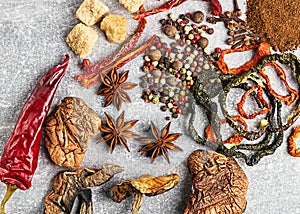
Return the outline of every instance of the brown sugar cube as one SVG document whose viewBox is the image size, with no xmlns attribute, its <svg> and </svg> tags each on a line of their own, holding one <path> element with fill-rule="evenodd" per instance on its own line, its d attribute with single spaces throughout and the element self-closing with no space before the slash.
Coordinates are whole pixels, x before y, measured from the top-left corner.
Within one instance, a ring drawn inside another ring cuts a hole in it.
<svg viewBox="0 0 300 214">
<path fill-rule="evenodd" d="M 109 14 L 109 15 L 105 17 L 102 21 L 100 25 L 101 31 L 102 29 L 105 33 L 108 40 L 109 41 L 114 43 L 118 43 L 124 41 L 126 37 L 127 26 L 128 20 L 124 17 L 119 15 Z"/>
<path fill-rule="evenodd" d="M 131 13 L 134 13 L 138 11 L 140 7 L 145 1 L 146 0 L 119 0 L 119 3 L 124 7 Z"/>
<path fill-rule="evenodd" d="M 83 57 L 90 53 L 92 49 L 92 48 L 98 39 L 98 35 L 96 31 L 91 27 L 89 27 L 81 23 L 75 26 L 72 30 L 67 37 L 66 41 L 67 43 L 70 47 L 79 57 Z"/>
<path fill-rule="evenodd" d="M 84 0 L 83 2 L 76 12 L 76 18 L 88 26 L 91 26 L 95 24 L 100 21 L 100 20 L 103 16 L 105 14 L 109 12 L 109 8 L 98 0 Z"/>
</svg>

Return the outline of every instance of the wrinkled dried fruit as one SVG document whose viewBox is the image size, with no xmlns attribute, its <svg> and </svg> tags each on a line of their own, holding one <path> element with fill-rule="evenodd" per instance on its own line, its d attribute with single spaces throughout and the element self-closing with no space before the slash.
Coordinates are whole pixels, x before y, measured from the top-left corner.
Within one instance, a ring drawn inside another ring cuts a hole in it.
<svg viewBox="0 0 300 214">
<path fill-rule="evenodd" d="M 99 169 L 79 168 L 77 171 L 73 172 L 68 171 L 60 173 L 54 178 L 53 183 L 52 189 L 45 198 L 45 214 L 59 214 L 70 213 L 74 204 L 75 199 L 78 195 L 79 203 L 79 213 L 83 213 L 92 214 L 92 210 L 91 191 L 87 188 L 101 185 L 111 179 L 114 175 L 123 171 L 123 167 L 117 165 L 109 164 L 105 164 Z"/>
<path fill-rule="evenodd" d="M 170 174 L 172 175 L 155 177 L 150 175 L 141 175 L 138 179 L 134 180 L 133 179 L 125 180 L 118 184 L 112 187 L 111 192 L 111 196 L 113 200 L 118 203 L 127 198 L 133 194 L 135 194 L 131 212 L 131 214 L 137 214 L 141 208 L 144 194 L 147 196 L 155 196 L 163 193 L 175 187 L 179 183 L 179 178 L 178 174 Z"/>
<path fill-rule="evenodd" d="M 87 105 L 82 99 L 74 97 L 66 97 L 54 112 L 52 112 L 47 118 L 45 122 L 46 127 L 45 132 L 45 144 L 48 151 L 53 162 L 59 166 L 71 168 L 79 167 L 83 159 L 88 146 L 89 138 L 99 133 L 100 130 L 101 120 L 97 114 L 90 108 Z"/>
<path fill-rule="evenodd" d="M 212 151 L 195 150 L 189 157 L 187 163 L 192 176 L 192 190 L 189 202 L 183 214 L 205 213 L 206 214 L 219 213 L 236 214 L 243 213 L 246 208 L 246 194 L 248 187 L 248 180 L 243 170 L 237 163 L 234 158 L 225 156 Z"/>
</svg>

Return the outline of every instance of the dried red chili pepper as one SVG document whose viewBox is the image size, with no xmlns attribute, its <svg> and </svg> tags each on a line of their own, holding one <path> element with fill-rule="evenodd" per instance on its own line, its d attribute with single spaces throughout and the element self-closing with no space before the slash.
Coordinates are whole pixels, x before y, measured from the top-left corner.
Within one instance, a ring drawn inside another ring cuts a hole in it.
<svg viewBox="0 0 300 214">
<path fill-rule="evenodd" d="M 245 92 L 240 101 L 237 105 L 238 109 L 238 111 L 244 118 L 248 119 L 252 119 L 256 117 L 258 115 L 264 114 L 270 111 L 271 109 L 271 108 L 268 104 L 263 97 L 263 90 L 261 86 L 259 85 L 254 85 L 252 88 Z M 257 90 L 257 96 L 259 100 L 263 106 L 263 108 L 259 111 L 253 113 L 249 115 L 244 111 L 243 107 L 245 103 L 247 96 L 251 94 L 256 88 Z"/>
<path fill-rule="evenodd" d="M 134 34 L 124 43 L 120 49 L 111 55 L 96 64 L 91 64 L 89 59 L 84 59 L 82 64 L 82 68 L 85 73 L 91 73 L 104 68 L 108 65 L 111 64 L 121 57 L 133 50 L 142 34 L 145 28 L 147 23 L 145 18 L 141 18 L 139 25 Z M 145 11 L 143 5 L 140 8 L 140 13 L 144 12 Z"/>
<path fill-rule="evenodd" d="M 32 179 L 38 163 L 38 157 L 42 132 L 42 125 L 47 114 L 58 85 L 65 73 L 69 60 L 69 55 L 66 55 L 64 61 L 47 72 L 44 75 L 39 81 L 22 109 L 13 131 L 6 144 L 2 153 L 0 164 L 0 180 L 7 184 L 7 191 L 1 204 L 1 213 L 4 213 L 4 208 L 5 204 L 13 193 L 18 188 L 24 190 L 30 189 Z"/>
<path fill-rule="evenodd" d="M 217 64 L 219 68 L 223 74 L 240 74 L 240 73 L 248 70 L 252 67 L 256 65 L 263 57 L 271 54 L 270 47 L 270 46 L 267 42 L 263 42 L 258 45 L 247 46 L 247 45 L 244 46 L 240 48 L 230 49 L 225 50 L 221 53 L 219 58 L 217 62 Z M 227 64 L 225 62 L 225 55 L 228 54 L 238 52 L 242 52 L 247 51 L 253 49 L 257 49 L 257 53 L 251 60 L 247 62 L 243 65 L 237 68 L 229 68 Z"/>
<path fill-rule="evenodd" d="M 210 0 L 210 2 L 212 5 L 211 14 L 215 16 L 219 16 L 222 12 L 222 7 L 219 1 L 217 0 Z"/>
<path fill-rule="evenodd" d="M 243 139 L 243 135 L 242 137 L 239 133 L 234 133 L 234 135 L 228 139 L 223 141 L 222 143 L 225 144 L 236 144 L 240 143 Z M 212 128 L 210 124 L 209 124 L 205 130 L 206 137 L 208 141 L 213 142 L 217 142 L 217 140 L 215 136 L 214 130 Z M 244 130 L 246 131 L 248 130 L 248 126 L 244 119 L 242 117 L 238 116 L 232 116 L 232 119 L 239 122 L 240 123 L 244 126 Z M 219 122 L 221 122 L 221 124 L 227 124 L 226 119 L 223 119 Z"/>
<path fill-rule="evenodd" d="M 297 127 L 294 127 L 292 132 L 288 139 L 288 148 L 289 154 L 293 156 L 294 157 L 300 157 L 300 149 L 298 148 L 297 150 L 296 145 L 295 139 L 296 141 L 297 137 L 298 139 L 300 135 L 300 126 L 295 126 Z"/>
<path fill-rule="evenodd" d="M 283 82 L 285 86 L 290 93 L 289 95 L 280 95 L 277 93 L 275 91 L 272 87 L 270 81 L 270 80 L 266 74 L 264 73 L 266 67 L 263 68 L 259 70 L 260 75 L 266 80 L 266 84 L 269 91 L 275 98 L 286 103 L 289 106 L 296 100 L 299 98 L 298 92 L 292 88 L 291 88 L 287 82 L 285 73 L 282 67 L 279 66 L 276 62 L 272 61 L 268 63 L 267 62 L 266 66 L 272 66 L 276 69 L 278 76 Z"/>
<path fill-rule="evenodd" d="M 98 83 L 99 83 L 99 79 L 100 75 L 105 74 L 106 74 L 113 69 L 118 69 L 123 66 L 127 63 L 135 58 L 139 55 L 149 47 L 150 47 L 157 38 L 157 35 L 153 35 L 151 38 L 142 45 L 136 49 L 128 53 L 114 62 L 114 63 L 107 66 L 102 69 L 93 71 L 93 72 L 80 75 L 76 77 L 76 80 L 81 82 L 82 85 L 87 88 Z"/>
<path fill-rule="evenodd" d="M 168 11 L 173 8 L 178 6 L 186 1 L 187 0 L 172 0 L 154 9 L 146 11 L 137 15 L 133 17 L 133 19 L 138 20 L 139 20 L 148 16 L 156 14 L 162 12 Z"/>
</svg>

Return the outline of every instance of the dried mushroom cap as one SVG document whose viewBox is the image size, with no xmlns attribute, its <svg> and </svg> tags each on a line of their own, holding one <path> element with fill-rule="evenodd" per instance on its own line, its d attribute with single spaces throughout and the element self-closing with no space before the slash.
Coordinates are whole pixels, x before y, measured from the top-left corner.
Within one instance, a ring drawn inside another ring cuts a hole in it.
<svg viewBox="0 0 300 214">
<path fill-rule="evenodd" d="M 84 157 L 89 142 L 89 138 L 99 133 L 100 132 L 101 120 L 99 116 L 90 108 L 87 105 L 82 99 L 74 97 L 66 97 L 54 112 L 52 112 L 47 118 L 45 122 L 45 144 L 48 151 L 53 162 L 59 166 L 74 168 L 79 167 Z"/>
<path fill-rule="evenodd" d="M 176 186 L 179 181 L 179 177 L 178 174 L 170 174 L 172 175 L 155 177 L 150 175 L 144 175 L 140 176 L 137 180 L 133 180 L 130 182 L 133 187 L 140 192 L 148 196 L 153 196 L 161 194 L 171 189 Z"/>
<path fill-rule="evenodd" d="M 135 214 L 139 213 L 142 205 L 143 199 L 143 195 L 150 196 L 154 196 L 165 192 L 175 187 L 179 183 L 179 178 L 178 174 L 170 174 L 172 175 L 155 177 L 150 175 L 141 175 L 138 179 L 134 180 L 133 179 L 125 180 L 118 184 L 112 187 L 111 192 L 111 197 L 115 202 L 119 203 L 126 198 L 134 194 L 134 201 L 132 207 L 131 214 Z"/>
<path fill-rule="evenodd" d="M 81 203 L 79 207 L 81 213 L 92 213 L 91 191 L 87 188 L 91 187 L 98 186 L 106 182 L 114 176 L 114 175 L 123 171 L 123 167 L 116 165 L 111 164 L 107 164 L 102 166 L 103 167 L 98 169 L 80 168 L 74 172 L 67 171 L 60 173 L 54 178 L 53 182 L 52 189 L 45 198 L 45 214 L 57 214 L 70 213 L 74 204 L 74 202 L 77 196 L 79 197 L 79 202 Z"/>
<path fill-rule="evenodd" d="M 197 150 L 190 155 L 187 162 L 190 171 L 193 177 L 192 190 L 190 197 L 190 201 L 185 209 L 184 214 L 205 213 L 221 213 L 236 214 L 243 213 L 246 208 L 247 201 L 246 200 L 246 194 L 248 187 L 248 180 L 244 172 L 235 160 L 234 158 L 225 156 L 212 151 L 207 151 Z"/>
</svg>

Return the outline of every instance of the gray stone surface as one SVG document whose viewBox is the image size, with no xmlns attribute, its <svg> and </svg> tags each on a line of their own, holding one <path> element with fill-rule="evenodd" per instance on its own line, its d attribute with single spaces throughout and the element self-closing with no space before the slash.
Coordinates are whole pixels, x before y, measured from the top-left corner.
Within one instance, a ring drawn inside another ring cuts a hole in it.
<svg viewBox="0 0 300 214">
<path fill-rule="evenodd" d="M 1 0 L 0 5 L 0 115 L 0 151 L 1 151 L 12 130 L 23 105 L 36 83 L 43 73 L 61 61 L 66 53 L 71 54 L 71 61 L 66 75 L 62 81 L 53 102 L 53 106 L 59 103 L 64 96 L 75 96 L 83 98 L 102 118 L 104 111 L 116 116 L 118 112 L 113 108 L 109 107 L 104 109 L 102 105 L 102 98 L 95 95 L 96 87 L 85 89 L 73 78 L 82 72 L 80 66 L 81 61 L 69 48 L 65 42 L 65 38 L 75 24 L 80 23 L 75 17 L 75 12 L 82 0 L 29 0 L 25 1 L 17 0 Z M 201 147 L 195 143 L 185 134 L 176 143 L 184 150 L 180 152 L 170 152 L 171 165 L 167 164 L 161 156 L 151 165 L 150 160 L 137 152 L 141 144 L 134 140 L 129 140 L 130 154 L 118 146 L 114 152 L 110 154 L 107 145 L 97 143 L 97 137 L 92 139 L 82 167 L 98 167 L 105 163 L 116 163 L 125 166 L 125 172 L 116 176 L 109 182 L 102 186 L 93 189 L 94 213 L 130 213 L 132 197 L 119 204 L 114 203 L 108 196 L 109 191 L 112 186 L 123 179 L 135 178 L 143 174 L 151 174 L 156 176 L 174 173 L 179 173 L 181 180 L 175 189 L 157 197 L 145 198 L 141 213 L 149 213 L 172 214 L 182 213 L 188 200 L 191 181 L 186 165 L 186 158 L 192 151 Z M 257 166 L 247 167 L 243 162 L 239 162 L 245 171 L 249 179 L 249 190 L 247 194 L 248 204 L 246 214 L 259 214 L 300 213 L 300 207 L 298 190 L 300 185 L 300 159 L 291 157 L 287 152 L 287 144 L 286 139 L 291 130 L 287 130 L 284 143 L 272 156 L 264 158 Z M 43 201 L 45 196 L 50 189 L 52 179 L 56 174 L 64 169 L 56 166 L 51 162 L 42 142 L 40 151 L 38 168 L 33 179 L 32 187 L 26 191 L 17 191 L 6 206 L 7 213 L 43 213 L 44 206 Z M 165 115 L 155 105 L 145 104 L 140 98 L 142 89 L 138 88 L 130 93 L 133 102 L 129 104 L 124 104 L 121 110 L 126 110 L 126 119 L 140 119 L 134 130 L 142 135 L 148 129 L 151 119 L 161 128 L 167 123 L 164 119 Z M 104 58 L 117 49 L 118 45 L 108 43 L 98 26 L 94 26 L 99 33 L 99 39 L 89 57 L 93 63 Z M 177 14 L 200 9 L 208 14 L 208 3 L 201 1 L 188 1 L 184 5 L 172 11 Z M 137 82 L 142 73 L 139 69 L 143 58 L 139 57 L 120 70 L 130 70 L 129 81 Z M 160 34 L 158 20 L 167 14 L 163 13 L 148 19 L 148 25 L 140 43 L 154 33 Z M 226 33 L 222 25 L 217 25 L 213 36 L 208 36 L 211 40 L 210 48 L 218 47 L 226 48 L 223 39 Z M 120 14 L 130 18 L 130 14 L 124 9 L 120 7 L 118 1 L 101 0 L 109 6 L 111 13 Z M 172 131 L 186 133 L 187 118 L 183 117 L 172 122 Z M 146 8 L 153 8 L 167 1 L 156 1 L 150 0 L 146 2 Z M 128 35 L 134 32 L 137 22 L 129 20 Z M 222 1 L 225 10 L 232 9 L 231 1 Z M 4 196 L 5 186 L 2 182 L 0 186 L 0 198 Z M 245 9 L 245 1 L 241 6 Z M 299 50 L 295 53 L 299 56 Z"/>
</svg>

